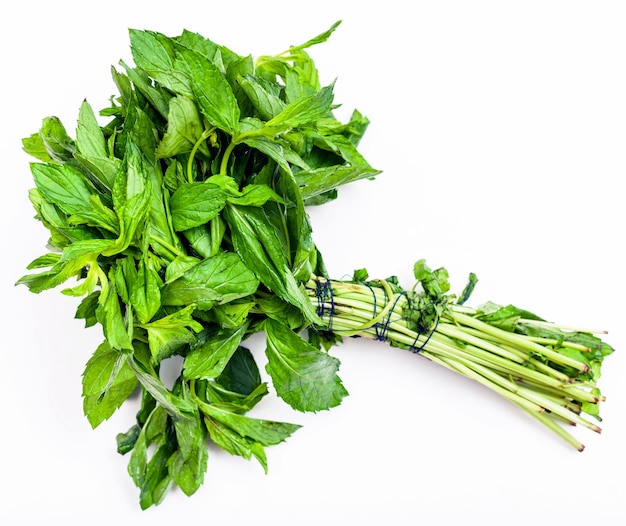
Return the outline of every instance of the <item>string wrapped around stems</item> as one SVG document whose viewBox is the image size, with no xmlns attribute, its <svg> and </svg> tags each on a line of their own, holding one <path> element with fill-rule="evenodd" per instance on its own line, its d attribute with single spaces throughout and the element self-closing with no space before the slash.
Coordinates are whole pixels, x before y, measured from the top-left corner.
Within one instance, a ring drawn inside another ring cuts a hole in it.
<svg viewBox="0 0 626 526">
<path fill-rule="evenodd" d="M 332 285 L 330 281 L 317 279 L 316 282 L 316 289 L 315 294 L 317 298 L 317 313 L 319 317 L 323 319 L 326 317 L 328 318 L 327 327 L 328 332 L 333 332 L 332 325 L 333 318 L 335 314 L 334 295 L 333 297 Z M 325 307 L 330 303 L 330 308 Z"/>
<path fill-rule="evenodd" d="M 405 304 L 401 300 L 411 301 L 405 290 L 396 293 L 388 293 L 388 283 L 382 280 L 380 289 L 384 295 L 382 306 L 379 313 L 379 300 L 375 290 L 370 283 L 366 282 L 353 283 L 353 285 L 360 285 L 368 288 L 372 296 L 372 302 L 370 306 L 371 318 L 357 329 L 362 330 L 370 329 L 374 331 L 375 339 L 382 342 L 390 342 L 389 333 L 392 324 L 400 321 L 409 322 L 416 334 L 412 344 L 407 349 L 416 354 L 423 350 L 436 330 L 439 322 L 439 315 L 437 315 L 434 323 L 423 342 L 418 346 L 419 339 L 428 331 L 420 329 L 420 323 L 410 323 L 411 319 L 398 313 L 398 306 L 405 310 Z M 342 308 L 341 302 L 336 300 L 331 281 L 316 276 L 315 296 L 317 301 L 317 313 L 326 323 L 325 330 L 331 333 L 344 334 L 344 330 L 333 331 L 333 323 L 338 309 Z"/>
</svg>

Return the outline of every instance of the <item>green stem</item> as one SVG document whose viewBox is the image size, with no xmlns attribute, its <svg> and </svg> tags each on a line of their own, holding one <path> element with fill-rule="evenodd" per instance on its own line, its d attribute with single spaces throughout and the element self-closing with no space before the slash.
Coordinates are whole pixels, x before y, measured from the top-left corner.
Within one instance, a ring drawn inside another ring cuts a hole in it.
<svg viewBox="0 0 626 526">
<path fill-rule="evenodd" d="M 552 350 L 548 347 L 539 344 L 526 337 L 497 328 L 470 316 L 462 314 L 458 314 L 454 317 L 460 322 L 471 327 L 476 328 L 497 339 L 502 342 L 510 343 L 518 346 L 531 352 L 544 354 L 550 359 L 560 364 L 570 366 L 582 373 L 589 371 L 588 365 Z"/>
<path fill-rule="evenodd" d="M 582 450 L 583 445 L 559 424 L 578 425 L 600 433 L 600 427 L 582 417 L 586 404 L 596 405 L 603 400 L 595 390 L 595 384 L 587 374 L 589 366 L 559 351 L 569 348 L 584 352 L 588 348 L 575 342 L 568 342 L 566 332 L 562 340 L 534 337 L 508 331 L 476 318 L 481 314 L 476 310 L 449 302 L 428 334 L 420 334 L 410 320 L 405 317 L 409 301 L 405 291 L 395 292 L 385 280 L 368 282 L 368 284 L 330 281 L 332 293 L 331 297 L 318 298 L 318 282 L 327 283 L 324 278 L 313 277 L 306 285 L 310 301 L 323 311 L 322 318 L 338 336 L 359 336 L 386 341 L 395 346 L 418 351 L 422 356 L 483 384 L 531 414 L 577 449 Z M 558 368 L 569 370 L 569 375 Z"/>
<path fill-rule="evenodd" d="M 157 243 L 170 252 L 171 252 L 174 257 L 179 256 L 185 256 L 186 254 L 185 252 L 175 247 L 169 243 L 158 236 L 151 234 L 150 237 L 151 240 Z"/>
<path fill-rule="evenodd" d="M 191 150 L 187 164 L 187 174 L 188 182 L 190 183 L 194 182 L 193 175 L 193 162 L 198 149 L 208 138 L 216 129 L 216 127 L 212 127 L 205 130 L 198 139 Z"/>
<path fill-rule="evenodd" d="M 232 152 L 237 145 L 242 143 L 248 138 L 262 136 L 267 132 L 267 128 L 263 129 L 255 130 L 250 130 L 239 134 L 231 138 L 231 141 L 224 152 L 220 166 L 219 175 L 227 175 L 227 166 L 231 156 Z"/>
<path fill-rule="evenodd" d="M 229 144 L 224 152 L 220 166 L 220 170 L 219 175 L 227 175 L 227 168 L 228 162 L 233 150 L 237 144 L 233 139 Z"/>
</svg>

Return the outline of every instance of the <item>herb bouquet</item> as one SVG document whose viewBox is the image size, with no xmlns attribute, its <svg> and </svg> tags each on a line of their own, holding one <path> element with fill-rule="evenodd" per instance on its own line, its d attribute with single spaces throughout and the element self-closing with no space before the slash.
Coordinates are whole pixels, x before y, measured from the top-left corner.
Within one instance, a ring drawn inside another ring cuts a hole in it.
<svg viewBox="0 0 626 526">
<path fill-rule="evenodd" d="M 82 298 L 76 314 L 88 327 L 100 324 L 105 339 L 87 362 L 83 377 L 84 414 L 94 428 L 107 419 L 139 388 L 142 402 L 133 426 L 117 437 L 118 452 L 129 455 L 129 473 L 139 490 L 142 509 L 160 503 L 174 483 L 190 496 L 201 486 L 207 466 L 207 439 L 234 455 L 256 459 L 267 469 L 265 448 L 286 440 L 299 426 L 246 416 L 269 391 L 245 342 L 253 333 L 265 333 L 265 368 L 277 395 L 297 411 L 320 411 L 339 405 L 347 392 L 337 374 L 339 361 L 328 352 L 344 337 L 368 337 L 412 351 L 487 386 L 530 414 L 580 451 L 584 446 L 561 424 L 573 424 L 598 431 L 600 393 L 597 384 L 603 359 L 613 350 L 597 336 L 556 326 L 517 307 L 488 304 L 474 308 L 465 305 L 477 279 L 473 275 L 459 296 L 450 293 L 446 269 L 431 270 L 422 259 L 414 265 L 416 286 L 404 290 L 396 278 L 370 279 L 362 268 L 348 281 L 331 280 L 314 242 L 306 207 L 333 200 L 340 185 L 378 175 L 356 148 L 369 123 L 357 110 L 345 124 L 334 117 L 333 85 L 321 87 L 316 67 L 306 49 L 327 39 L 337 24 L 325 33 L 275 56 L 245 57 L 187 30 L 174 39 L 153 31 L 129 31 L 134 67 L 121 62 L 111 73 L 119 93 L 99 114 L 109 122 L 101 127 L 88 101 L 81 104 L 74 139 L 56 117 L 45 118 L 40 131 L 23 140 L 24 150 L 38 160 L 31 165 L 35 186 L 29 195 L 38 219 L 50 232 L 50 252 L 34 260 L 20 282 L 36 293 L 76 280 L 61 292 Z M 175 355 L 183 357 L 182 370 L 172 389 L 167 389 L 159 375 L 161 362 Z"/>
</svg>

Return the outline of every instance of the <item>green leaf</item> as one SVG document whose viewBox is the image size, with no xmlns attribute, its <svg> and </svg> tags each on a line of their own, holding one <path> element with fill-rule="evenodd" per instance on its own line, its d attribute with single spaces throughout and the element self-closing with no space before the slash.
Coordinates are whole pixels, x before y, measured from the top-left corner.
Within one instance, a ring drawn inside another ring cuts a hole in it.
<svg viewBox="0 0 626 526">
<path fill-rule="evenodd" d="M 148 332 L 148 341 L 153 363 L 158 363 L 164 359 L 169 357 L 176 353 L 181 347 L 194 342 L 196 338 L 194 334 L 202 330 L 202 325 L 191 317 L 196 305 L 190 305 L 162 318 L 142 325 Z"/>
<path fill-rule="evenodd" d="M 105 337 L 108 343 L 112 348 L 120 351 L 127 350 L 133 351 L 133 347 L 129 330 L 125 323 L 120 304 L 120 300 L 115 288 L 114 283 L 110 280 L 108 291 L 99 297 L 99 306 L 96 311 L 96 315 L 99 322 L 102 326 Z"/>
<path fill-rule="evenodd" d="M 202 261 L 196 257 L 181 255 L 177 257 L 167 265 L 165 276 L 165 283 L 169 283 L 174 281 L 184 275 L 188 271 L 200 263 Z"/>
<path fill-rule="evenodd" d="M 169 473 L 168 461 L 175 452 L 175 440 L 167 435 L 167 439 L 157 445 L 156 450 L 147 464 L 143 483 L 140 489 L 140 506 L 144 510 L 150 507 L 161 503 L 174 482 Z"/>
<path fill-rule="evenodd" d="M 501 306 L 491 302 L 488 302 L 480 306 L 477 318 L 486 323 L 510 331 L 514 331 L 520 318 L 531 320 L 544 321 L 542 318 L 526 310 L 517 307 L 513 305 Z"/>
<path fill-rule="evenodd" d="M 274 295 L 258 296 L 257 301 L 258 307 L 264 315 L 275 320 L 292 329 L 296 329 L 304 325 L 304 319 L 299 309 L 293 305 L 283 300 L 279 297 Z"/>
<path fill-rule="evenodd" d="M 49 242 L 51 246 L 61 250 L 74 241 L 89 239 L 96 237 L 100 237 L 94 229 L 81 225 L 70 225 L 67 220 L 67 216 L 55 205 L 47 201 L 42 195 L 37 188 L 31 188 L 28 194 L 31 203 L 36 212 L 36 218 L 49 230 L 51 238 Z"/>
<path fill-rule="evenodd" d="M 345 184 L 363 179 L 370 179 L 381 172 L 365 165 L 351 166 L 334 165 L 334 166 L 318 168 L 313 170 L 301 171 L 294 174 L 295 179 L 300 187 L 300 189 L 303 199 L 309 199 L 320 195 L 335 189 Z"/>
<path fill-rule="evenodd" d="M 238 77 L 238 82 L 246 95 L 261 118 L 265 120 L 270 120 L 284 110 L 286 106 L 285 102 L 280 97 L 279 86 L 264 79 L 252 76 Z"/>
<path fill-rule="evenodd" d="M 169 195 L 163 187 L 163 176 L 160 165 L 154 155 L 154 151 L 156 147 L 156 140 L 152 131 L 153 125 L 146 113 L 134 107 L 133 112 L 135 117 L 132 130 L 131 148 L 135 150 L 133 161 L 145 177 L 144 182 L 150 199 L 148 215 L 145 225 L 144 239 L 148 239 L 153 250 L 156 254 L 164 256 L 168 259 L 172 257 L 171 247 L 176 251 L 182 251 L 182 246 L 178 237 L 174 234 L 168 207 L 168 199 Z M 165 242 L 166 246 L 161 243 Z"/>
<path fill-rule="evenodd" d="M 229 361 L 239 346 L 247 330 L 247 323 L 236 329 L 222 329 L 208 335 L 205 341 L 191 350 L 185 358 L 183 366 L 184 377 L 187 379 L 208 378 L 216 378 L 221 374 Z"/>
<path fill-rule="evenodd" d="M 162 85 L 177 94 L 192 97 L 191 80 L 187 73 L 174 66 L 175 62 L 175 44 L 173 40 L 157 32 L 131 29 L 129 32 L 132 54 L 135 64 Z"/>
<path fill-rule="evenodd" d="M 305 293 L 296 280 L 289 266 L 289 261 L 284 246 L 263 210 L 255 207 L 245 207 L 230 205 L 225 208 L 226 217 L 231 229 L 233 246 L 248 268 L 252 270 L 260 281 L 272 291 L 286 301 L 299 308 L 307 320 L 315 324 L 319 324 L 319 318 L 315 310 Z"/>
<path fill-rule="evenodd" d="M 168 460 L 168 468 L 170 476 L 187 496 L 194 494 L 202 484 L 207 467 L 208 453 L 205 441 L 206 435 L 199 414 L 192 417 L 173 420 L 178 448 Z"/>
<path fill-rule="evenodd" d="M 217 44 L 205 37 L 197 33 L 192 32 L 188 30 L 183 30 L 182 34 L 176 38 L 177 43 L 202 55 L 215 65 L 220 71 L 224 72 L 234 64 L 237 63 L 243 59 L 236 53 L 225 46 Z"/>
<path fill-rule="evenodd" d="M 209 435 L 216 445 L 234 455 L 249 459 L 253 456 L 261 463 L 263 468 L 267 473 L 267 460 L 263 447 L 281 443 L 294 433 L 300 426 L 294 424 L 257 419 L 237 414 L 220 407 L 216 404 L 203 404 L 200 409 L 206 414 L 205 422 Z"/>
<path fill-rule="evenodd" d="M 230 85 L 237 100 L 241 116 L 249 115 L 253 114 L 254 109 L 249 99 L 239 82 L 240 79 L 254 74 L 254 61 L 252 56 L 249 55 L 244 57 L 238 57 L 232 60 L 229 60 L 226 66 L 226 77 Z"/>
<path fill-rule="evenodd" d="M 122 252 L 128 248 L 136 236 L 140 234 L 145 224 L 151 208 L 151 193 L 152 187 L 149 182 L 150 176 L 146 161 L 138 144 L 132 139 L 126 144 L 125 169 L 118 172 L 114 185 L 112 194 L 115 211 L 119 219 L 120 229 L 120 234 L 115 244 L 104 254 L 110 256 Z"/>
<path fill-rule="evenodd" d="M 269 74 L 277 74 L 287 79 L 286 85 L 287 100 L 292 101 L 297 100 L 302 93 L 310 94 L 318 90 L 319 86 L 318 73 L 312 60 L 304 50 L 309 47 L 326 41 L 339 24 L 341 22 L 336 22 L 330 29 L 300 45 L 291 47 L 276 57 L 269 57 L 265 56 L 259 57 L 258 62 L 257 71 L 265 71 Z M 288 67 L 291 61 L 292 66 Z M 297 80 L 294 83 L 294 76 Z"/>
<path fill-rule="evenodd" d="M 218 404 L 206 404 L 201 406 L 203 412 L 214 420 L 222 423 L 238 433 L 240 436 L 249 438 L 265 446 L 274 445 L 281 443 L 302 426 L 294 424 L 259 419 L 233 413 L 218 406 Z"/>
<path fill-rule="evenodd" d="M 27 269 L 31 270 L 32 269 L 49 267 L 53 266 L 59 262 L 61 258 L 61 254 L 55 253 L 49 253 L 44 255 L 37 258 L 27 265 Z"/>
<path fill-rule="evenodd" d="M 241 300 L 234 300 L 228 303 L 214 306 L 210 312 L 211 317 L 220 327 L 234 329 L 244 324 L 251 310 L 255 307 L 256 303 L 254 300 L 246 300 L 246 298 L 242 298 Z"/>
<path fill-rule="evenodd" d="M 318 120 L 328 115 L 332 107 L 333 97 L 333 85 L 323 88 L 313 95 L 301 98 L 285 107 L 285 109 L 266 123 L 266 127 L 282 127 L 295 128 Z"/>
<path fill-rule="evenodd" d="M 174 192 L 178 187 L 187 182 L 186 173 L 185 175 L 183 165 L 177 159 L 171 159 L 162 177 L 162 179 L 166 189 L 171 192 Z"/>
<path fill-rule="evenodd" d="M 137 271 L 134 258 L 132 256 L 128 256 L 116 260 L 112 265 L 109 274 L 114 284 L 121 301 L 129 307 L 131 303 L 130 298 L 131 285 L 137 281 Z"/>
<path fill-rule="evenodd" d="M 225 76 L 214 64 L 201 54 L 181 47 L 178 52 L 186 67 L 186 72 L 191 80 L 191 86 L 193 94 L 199 105 L 201 112 L 210 124 L 232 135 L 237 135 L 240 113 L 236 98 Z"/>
<path fill-rule="evenodd" d="M 51 159 L 60 163 L 68 162 L 72 160 L 76 149 L 74 141 L 68 135 L 61 121 L 56 117 L 48 117 L 43 119 L 42 126 L 39 133 L 46 151 Z"/>
<path fill-rule="evenodd" d="M 238 142 L 242 142 L 266 155 L 277 163 L 287 174 L 291 174 L 293 165 L 305 170 L 311 169 L 306 162 L 292 149 L 288 142 L 281 139 L 279 134 L 286 131 L 286 128 L 274 127 L 267 127 L 261 120 L 250 118 L 246 118 L 240 122 L 242 134 L 237 139 Z"/>
<path fill-rule="evenodd" d="M 304 43 L 299 45 L 290 47 L 289 52 L 294 53 L 297 51 L 301 51 L 310 47 L 318 44 L 323 43 L 328 40 L 331 35 L 341 23 L 340 19 L 334 23 L 329 29 L 318 35 L 308 40 Z"/>
<path fill-rule="evenodd" d="M 258 280 L 242 261 L 237 254 L 230 252 L 223 252 L 206 259 L 199 264 L 187 271 L 184 275 L 165 286 L 162 293 L 162 301 L 164 305 L 182 306 L 191 304 L 195 304 L 200 309 L 210 309 L 215 305 L 225 303 L 254 293 L 258 286 Z"/>
<path fill-rule="evenodd" d="M 87 363 L 83 376 L 82 385 L 83 407 L 85 415 L 93 428 L 97 426 L 112 415 L 133 392 L 138 384 L 137 380 L 124 355 L 114 350 L 106 342 L 101 344 Z"/>
<path fill-rule="evenodd" d="M 127 354 L 128 363 L 144 388 L 156 401 L 161 408 L 173 417 L 184 417 L 194 413 L 195 405 L 183 398 L 174 395 L 163 383 L 154 371 L 149 364 L 145 364 L 144 361 Z"/>
<path fill-rule="evenodd" d="M 182 231 L 190 229 L 194 227 L 204 225 L 216 217 L 226 204 L 227 195 L 219 186 L 205 182 L 203 183 L 191 183 L 180 186 L 172 196 L 170 200 L 170 208 L 173 226 L 176 231 Z"/>
<path fill-rule="evenodd" d="M 166 436 L 168 421 L 168 414 L 163 407 L 155 406 L 150 412 L 136 440 L 129 460 L 128 469 L 129 474 L 136 486 L 141 488 L 145 481 L 148 462 L 148 447 L 153 444 L 159 442 L 163 442 Z"/>
<path fill-rule="evenodd" d="M 217 381 L 210 381 L 206 383 L 206 389 L 205 393 L 207 402 L 213 404 L 219 404 L 221 407 L 226 408 L 230 411 L 239 414 L 245 414 L 252 410 L 269 392 L 268 388 L 266 383 L 261 383 L 250 393 L 246 395 L 229 390 L 222 385 Z"/>
<path fill-rule="evenodd" d="M 280 217 L 280 222 L 287 237 L 287 245 L 290 250 L 289 256 L 291 263 L 291 269 L 296 279 L 300 282 L 306 282 L 315 271 L 318 253 L 312 238 L 312 230 L 299 187 L 292 177 L 286 176 L 280 178 L 275 184 L 275 189 L 283 198 L 284 202 L 289 203 L 284 208 L 273 203 L 266 207 L 268 213 L 272 212 L 276 217 Z"/>
<path fill-rule="evenodd" d="M 271 201 L 283 203 L 283 199 L 273 190 L 268 186 L 264 184 L 248 184 L 236 195 L 228 197 L 227 201 L 240 206 L 263 206 L 266 202 Z"/>
<path fill-rule="evenodd" d="M 266 155 L 268 157 L 277 163 L 286 173 L 291 173 L 292 169 L 290 164 L 290 160 L 295 161 L 296 154 L 290 150 L 288 146 L 274 141 L 266 137 L 260 136 L 245 136 L 242 140 L 242 142 Z M 306 166 L 300 158 L 299 162 L 294 162 L 294 164 Z"/>
<path fill-rule="evenodd" d="M 371 169 L 364 157 L 360 154 L 352 140 L 340 134 L 331 134 L 333 135 L 315 136 L 315 142 L 316 146 L 330 151 L 334 153 L 350 165 L 355 166 L 360 166 Z"/>
<path fill-rule="evenodd" d="M 182 153 L 190 152 L 195 144 L 204 132 L 204 128 L 196 106 L 193 100 L 183 96 L 176 96 L 170 100 L 169 105 L 167 128 L 166 132 L 158 146 L 155 153 L 158 158 L 162 158 L 173 157 Z"/>
<path fill-rule="evenodd" d="M 215 255 L 210 226 L 203 224 L 183 231 L 184 236 L 193 250 L 190 252 L 194 253 L 203 258 L 208 258 Z M 218 219 L 216 218 L 210 222 L 212 222 Z"/>
<path fill-rule="evenodd" d="M 445 268 L 440 268 L 433 271 L 426 264 L 424 259 L 417 261 L 414 266 L 414 275 L 416 279 L 421 285 L 426 293 L 433 298 L 439 298 L 444 294 L 449 291 L 450 287 L 449 280 L 448 282 L 449 274 Z"/>
<path fill-rule="evenodd" d="M 54 164 L 32 163 L 31 170 L 36 186 L 40 193 L 48 202 L 56 205 L 66 214 L 73 217 L 75 223 L 82 222 L 114 232 L 118 227 L 111 219 L 111 214 L 104 214 L 99 210 L 95 209 L 92 200 L 92 192 L 82 172 L 77 168 L 68 164 Z"/>
<path fill-rule="evenodd" d="M 268 468 L 267 464 L 267 460 L 263 446 L 257 442 L 247 437 L 242 436 L 228 426 L 212 418 L 205 417 L 204 421 L 211 440 L 219 447 L 232 455 L 239 456 L 249 460 L 254 456 L 259 462 L 266 473 Z"/>
<path fill-rule="evenodd" d="M 132 451 L 136 444 L 141 432 L 141 427 L 135 423 L 128 431 L 124 433 L 118 433 L 116 436 L 117 452 L 123 455 Z"/>
<path fill-rule="evenodd" d="M 85 328 L 96 325 L 97 321 L 96 313 L 99 302 L 100 291 L 97 290 L 85 297 L 78 306 L 76 311 L 75 318 L 85 320 Z"/>
<path fill-rule="evenodd" d="M 45 163 L 49 162 L 53 160 L 49 155 L 41 135 L 37 132 L 32 134 L 28 137 L 22 139 L 22 143 L 23 149 L 27 154 Z"/>
<path fill-rule="evenodd" d="M 89 240 L 77 241 L 66 248 L 60 258 L 50 269 L 43 272 L 24 276 L 18 280 L 16 284 L 24 284 L 29 287 L 31 292 L 38 293 L 56 287 L 74 276 L 83 277 L 83 269 L 88 267 L 88 273 L 83 286 L 74 294 L 73 289 L 69 289 L 69 293 L 75 295 L 82 295 L 90 293 L 99 281 L 102 287 L 106 287 L 106 278 L 97 261 L 98 256 L 112 244 L 111 240 L 91 239 Z"/>
<path fill-rule="evenodd" d="M 217 65 L 222 63 L 222 51 L 226 49 L 207 38 L 197 33 L 184 29 L 180 36 L 175 39 L 177 43 L 204 56 L 208 60 Z"/>
<path fill-rule="evenodd" d="M 140 324 L 144 324 L 148 323 L 161 307 L 160 294 L 161 279 L 151 260 L 144 256 L 138 263 L 138 269 L 136 279 L 129 284 L 130 288 L 130 301 Z"/>
<path fill-rule="evenodd" d="M 474 273 L 470 273 L 467 284 L 463 290 L 458 300 L 457 299 L 457 304 L 461 305 L 464 304 L 471 295 L 478 281 L 477 277 Z"/>
<path fill-rule="evenodd" d="M 119 63 L 126 71 L 127 77 L 119 73 L 112 67 L 113 78 L 122 93 L 122 97 L 126 99 L 126 103 L 131 100 L 131 82 L 136 91 L 140 92 L 164 118 L 167 118 L 168 112 L 168 102 L 171 97 L 171 93 L 158 84 L 153 83 L 152 79 L 145 72 L 140 69 L 134 69 L 130 67 L 123 60 Z M 120 86 L 121 82 L 125 85 Z"/>
<path fill-rule="evenodd" d="M 247 349 L 243 347 L 239 347 L 234 353 L 218 378 L 218 383 L 228 390 L 234 392 L 247 396 L 257 389 L 261 384 L 261 377 L 255 360 L 251 352 Z"/>
<path fill-rule="evenodd" d="M 268 358 L 266 369 L 272 379 L 274 387 L 278 395 L 293 408 L 300 411 L 314 411 L 324 410 L 339 405 L 344 397 L 348 394 L 336 373 L 340 364 L 339 360 L 316 348 L 308 343 L 292 330 L 280 323 L 268 318 L 264 323 L 267 339 L 266 354 Z"/>
<path fill-rule="evenodd" d="M 108 189 L 112 188 L 117 172 L 120 168 L 121 164 L 120 160 L 110 156 L 107 150 L 104 134 L 96 119 L 95 115 L 92 108 L 88 102 L 84 101 L 81 105 L 79 115 L 76 133 L 76 146 L 77 150 L 75 157 L 95 175 L 98 181 Z"/>
</svg>

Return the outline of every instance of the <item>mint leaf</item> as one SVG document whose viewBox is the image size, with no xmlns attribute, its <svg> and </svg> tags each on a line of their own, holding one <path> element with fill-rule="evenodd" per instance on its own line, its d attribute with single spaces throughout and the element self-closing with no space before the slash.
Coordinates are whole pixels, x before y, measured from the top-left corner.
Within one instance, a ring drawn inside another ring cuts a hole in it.
<svg viewBox="0 0 626 526">
<path fill-rule="evenodd" d="M 336 373 L 340 364 L 339 360 L 312 346 L 290 329 L 277 321 L 268 318 L 264 324 L 267 340 L 266 354 L 268 359 L 266 369 L 269 374 L 278 395 L 293 408 L 300 411 L 315 411 L 324 410 L 339 405 L 344 397 L 348 394 Z"/>
<path fill-rule="evenodd" d="M 357 166 L 335 166 L 325 167 L 310 170 L 297 172 L 294 176 L 299 186 L 303 199 L 309 199 L 321 195 L 337 188 L 345 184 L 363 179 L 370 179 L 381 172 L 368 166 L 359 165 Z"/>
<path fill-rule="evenodd" d="M 300 427 L 299 425 L 252 418 L 234 413 L 220 407 L 216 404 L 205 404 L 200 407 L 205 414 L 205 423 L 210 437 L 218 446 L 232 454 L 248 459 L 254 456 L 259 462 L 267 473 L 267 462 L 264 447 L 281 443 Z"/>
<path fill-rule="evenodd" d="M 319 120 L 328 115 L 331 109 L 333 100 L 333 85 L 323 88 L 313 95 L 302 98 L 288 105 L 279 113 L 267 122 L 265 126 L 272 127 L 282 127 L 295 128 Z"/>
<path fill-rule="evenodd" d="M 231 228 L 233 246 L 248 268 L 252 270 L 260 281 L 281 298 L 302 310 L 306 318 L 314 323 L 318 320 L 317 314 L 309 300 L 299 285 L 289 266 L 289 261 L 285 246 L 263 210 L 253 207 L 245 207 L 230 205 L 225 208 L 226 218 Z"/>
<path fill-rule="evenodd" d="M 284 441 L 300 427 L 299 425 L 254 418 L 234 413 L 222 408 L 217 404 L 208 404 L 202 406 L 202 411 L 211 418 L 227 426 L 241 436 L 249 438 L 265 446 L 274 445 Z"/>
<path fill-rule="evenodd" d="M 262 383 L 259 371 L 252 353 L 247 349 L 243 347 L 239 347 L 234 353 L 216 381 L 227 390 L 247 396 L 254 392 Z"/>
<path fill-rule="evenodd" d="M 173 157 L 182 153 L 190 152 L 195 144 L 204 132 L 204 128 L 202 123 L 195 103 L 192 99 L 182 96 L 176 96 L 170 100 L 169 105 L 167 130 L 157 148 L 154 154 L 160 158 L 166 158 Z"/>
<path fill-rule="evenodd" d="M 140 490 L 140 506 L 144 510 L 151 506 L 160 504 L 174 482 L 169 472 L 168 461 L 176 451 L 176 442 L 167 413 L 160 407 L 156 407 L 150 414 L 135 443 L 129 462 L 128 470 L 135 484 Z M 149 449 L 153 449 L 153 453 L 149 457 Z"/>
<path fill-rule="evenodd" d="M 188 49 L 180 48 L 178 52 L 186 67 L 186 72 L 191 80 L 192 93 L 198 102 L 201 112 L 210 124 L 232 135 L 237 135 L 240 115 L 237 99 L 223 73 L 210 61 L 200 54 Z"/>
<path fill-rule="evenodd" d="M 216 378 L 221 374 L 229 361 L 239 346 L 246 332 L 247 323 L 235 329 L 222 329 L 207 336 L 206 340 L 199 345 L 193 348 L 184 361 L 184 376 L 189 379 L 196 378 Z"/>
<path fill-rule="evenodd" d="M 45 149 L 49 157 L 54 161 L 60 163 L 71 162 L 76 150 L 75 142 L 68 135 L 65 128 L 61 122 L 57 117 L 48 117 L 43 119 L 42 125 L 39 134 Z"/>
<path fill-rule="evenodd" d="M 134 391 L 138 382 L 132 370 L 127 363 L 124 355 L 114 350 L 106 342 L 101 344 L 87 363 L 83 375 L 82 385 L 83 407 L 85 415 L 93 428 L 97 426 L 110 417 Z"/>
<path fill-rule="evenodd" d="M 54 164 L 32 163 L 31 170 L 38 190 L 47 201 L 55 205 L 66 214 L 74 219 L 74 223 L 81 222 L 110 231 L 115 231 L 117 226 L 108 213 L 103 214 L 101 210 L 95 209 L 92 199 L 93 191 L 81 170 L 69 164 Z"/>
<path fill-rule="evenodd" d="M 96 119 L 96 117 L 90 104 L 85 100 L 80 107 L 78 123 L 76 133 L 76 151 L 75 156 L 93 175 L 102 186 L 107 189 L 111 189 L 113 185 L 116 175 L 121 165 L 120 160 L 110 155 L 107 148 L 104 134 Z"/>
<path fill-rule="evenodd" d="M 188 96 L 193 96 L 191 88 L 191 81 L 188 75 L 175 66 L 176 59 L 175 44 L 173 40 L 157 32 L 135 30 L 131 29 L 129 32 L 132 54 L 135 64 L 162 85 L 177 94 Z"/>
<path fill-rule="evenodd" d="M 144 256 L 138 263 L 138 269 L 136 273 L 128 283 L 130 291 L 130 302 L 133 307 L 139 323 L 144 324 L 148 323 L 159 310 L 161 306 L 161 296 L 160 289 L 162 282 L 160 277 L 151 260 Z"/>
<path fill-rule="evenodd" d="M 148 364 L 144 358 L 140 359 L 136 356 L 127 355 L 128 363 L 142 386 L 165 412 L 174 417 L 185 417 L 194 413 L 195 405 L 183 398 L 176 396 L 165 386 L 152 367 Z M 135 353 L 139 352 L 144 353 L 135 346 Z"/>
<path fill-rule="evenodd" d="M 195 341 L 195 333 L 202 331 L 202 325 L 192 318 L 192 314 L 195 309 L 195 305 L 190 305 L 186 307 L 149 323 L 142 324 L 142 327 L 147 330 L 149 346 L 153 362 L 157 364 L 164 359 L 173 355 L 182 347 Z"/>
<path fill-rule="evenodd" d="M 38 133 L 34 133 L 27 137 L 22 140 L 22 144 L 24 152 L 33 157 L 41 161 L 46 163 L 52 161 L 52 159 L 48 153 L 46 147 L 40 134 Z"/>
<path fill-rule="evenodd" d="M 249 75 L 238 78 L 238 82 L 255 109 L 259 114 L 262 119 L 269 120 L 282 112 L 286 106 L 285 102 L 280 97 L 280 89 L 274 84 L 261 78 Z"/>
<path fill-rule="evenodd" d="M 133 350 L 133 345 L 129 333 L 129 329 L 125 322 L 119 297 L 112 279 L 106 293 L 99 296 L 99 305 L 96 311 L 96 316 L 98 321 L 102 326 L 105 337 L 108 343 L 112 348 L 120 351 Z"/>
<path fill-rule="evenodd" d="M 190 229 L 194 227 L 204 225 L 216 217 L 226 204 L 227 194 L 218 186 L 207 182 L 205 183 L 191 183 L 180 186 L 172 196 L 170 200 L 170 210 L 174 229 L 177 231 L 182 231 Z"/>
<path fill-rule="evenodd" d="M 164 305 L 184 305 L 195 304 L 200 309 L 210 309 L 216 305 L 229 302 L 252 294 L 256 291 L 259 282 L 237 254 L 230 252 L 223 252 L 206 259 L 186 272 L 179 278 L 166 285 L 162 293 L 162 301 Z"/>
<path fill-rule="evenodd" d="M 151 207 L 151 185 L 149 184 L 150 176 L 147 164 L 140 147 L 134 140 L 129 140 L 126 146 L 125 169 L 118 172 L 112 191 L 112 197 L 115 211 L 119 219 L 120 233 L 116 243 L 104 254 L 110 256 L 122 252 L 127 249 L 144 226 Z"/>
<path fill-rule="evenodd" d="M 167 461 L 168 471 L 173 480 L 187 496 L 194 494 L 202 484 L 207 467 L 208 453 L 205 441 L 206 432 L 202 425 L 202 421 L 197 413 L 193 417 L 173 419 L 173 422 L 178 448 Z"/>
</svg>

